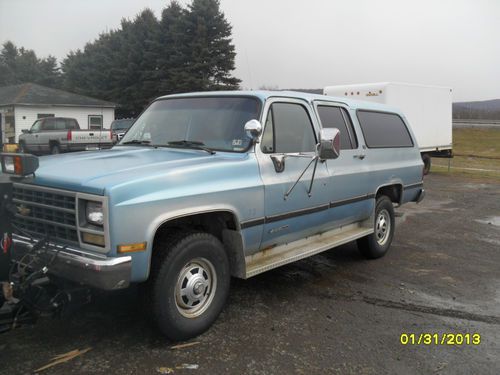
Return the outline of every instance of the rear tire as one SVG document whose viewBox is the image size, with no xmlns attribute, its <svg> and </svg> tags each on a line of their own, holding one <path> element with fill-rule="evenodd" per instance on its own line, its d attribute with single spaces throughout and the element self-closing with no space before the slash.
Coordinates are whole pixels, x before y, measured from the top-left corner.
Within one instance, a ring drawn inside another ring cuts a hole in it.
<svg viewBox="0 0 500 375">
<path fill-rule="evenodd" d="M 429 154 L 422 154 L 422 160 L 424 164 L 423 170 L 423 174 L 427 176 L 430 172 L 431 166 L 431 158 Z"/>
<path fill-rule="evenodd" d="M 224 248 L 220 241 L 211 234 L 199 232 L 183 232 L 165 239 L 155 246 L 156 260 L 154 256 L 150 278 L 147 287 L 151 311 L 154 319 L 161 332 L 170 339 L 176 341 L 186 340 L 205 332 L 217 318 L 223 308 L 229 292 L 230 278 L 230 271 L 229 262 Z"/>
<path fill-rule="evenodd" d="M 50 153 L 53 155 L 60 154 L 61 152 L 60 146 L 57 144 L 55 144 L 51 146 Z"/>
<path fill-rule="evenodd" d="M 384 256 L 388 251 L 392 242 L 395 228 L 394 208 L 392 202 L 388 197 L 383 195 L 377 198 L 375 210 L 374 233 L 370 235 L 357 240 L 358 249 L 366 259 L 375 259 Z"/>
</svg>

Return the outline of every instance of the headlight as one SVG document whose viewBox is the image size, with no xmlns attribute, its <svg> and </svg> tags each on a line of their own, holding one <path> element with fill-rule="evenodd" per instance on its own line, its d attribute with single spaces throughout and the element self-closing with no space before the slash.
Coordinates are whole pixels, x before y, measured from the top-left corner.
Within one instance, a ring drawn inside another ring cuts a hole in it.
<svg viewBox="0 0 500 375">
<path fill-rule="evenodd" d="M 86 204 L 86 219 L 88 223 L 101 226 L 104 224 L 104 216 L 102 203 L 100 202 L 87 201 Z"/>
</svg>

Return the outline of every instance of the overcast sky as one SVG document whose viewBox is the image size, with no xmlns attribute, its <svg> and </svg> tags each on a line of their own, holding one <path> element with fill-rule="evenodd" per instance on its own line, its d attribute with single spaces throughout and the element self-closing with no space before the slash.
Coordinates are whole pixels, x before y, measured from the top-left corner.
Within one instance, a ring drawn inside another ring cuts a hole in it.
<svg viewBox="0 0 500 375">
<path fill-rule="evenodd" d="M 454 101 L 500 98 L 500 0 L 494 0 L 244 0 L 221 0 L 221 7 L 233 28 L 233 35 L 237 53 L 235 75 L 242 80 L 244 88 L 255 89 L 264 86 L 282 88 L 322 88 L 328 85 L 388 81 L 406 82 L 448 86 L 454 88 Z M 16 45 L 35 50 L 39 56 L 53 55 L 62 60 L 70 50 L 82 48 L 86 42 L 95 39 L 100 32 L 119 27 L 121 17 L 132 18 L 145 7 L 150 7 L 158 17 L 169 0 L 0 0 L 0 43 L 11 39 Z M 182 0 L 183 5 L 190 2 Z"/>
</svg>

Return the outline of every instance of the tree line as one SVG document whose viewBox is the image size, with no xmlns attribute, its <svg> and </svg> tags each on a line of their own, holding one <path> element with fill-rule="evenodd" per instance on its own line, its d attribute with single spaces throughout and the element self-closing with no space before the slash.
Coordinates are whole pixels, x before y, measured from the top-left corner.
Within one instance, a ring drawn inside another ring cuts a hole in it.
<svg viewBox="0 0 500 375">
<path fill-rule="evenodd" d="M 231 90 L 239 88 L 240 80 L 231 75 L 235 65 L 235 50 L 231 36 L 232 29 L 221 10 L 219 0 L 196 0 L 184 7 L 174 0 L 169 3 L 158 19 L 150 9 L 145 9 L 132 20 L 123 19 L 119 28 L 99 35 L 95 41 L 87 43 L 82 50 L 71 51 L 58 66 L 56 57 L 38 58 L 34 51 L 16 47 L 12 42 L 5 42 L 0 53 L 0 86 L 29 82 L 36 83 L 118 103 L 120 107 L 117 111 L 123 116 L 136 116 L 148 102 L 160 95 L 183 92 L 215 90 Z"/>
</svg>

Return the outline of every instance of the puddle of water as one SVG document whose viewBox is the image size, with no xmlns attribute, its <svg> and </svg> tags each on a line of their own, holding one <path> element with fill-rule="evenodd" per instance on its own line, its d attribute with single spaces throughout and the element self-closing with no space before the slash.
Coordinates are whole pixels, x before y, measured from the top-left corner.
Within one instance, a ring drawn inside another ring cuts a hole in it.
<svg viewBox="0 0 500 375">
<path fill-rule="evenodd" d="M 480 223 L 492 225 L 500 227 L 500 216 L 494 216 L 484 219 L 476 219 L 475 221 Z"/>
</svg>

